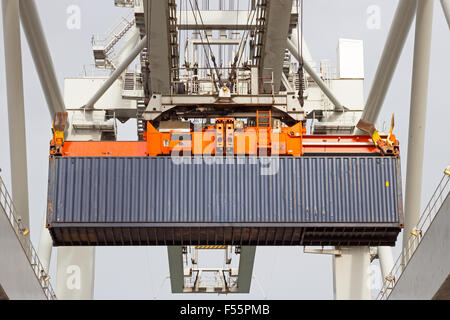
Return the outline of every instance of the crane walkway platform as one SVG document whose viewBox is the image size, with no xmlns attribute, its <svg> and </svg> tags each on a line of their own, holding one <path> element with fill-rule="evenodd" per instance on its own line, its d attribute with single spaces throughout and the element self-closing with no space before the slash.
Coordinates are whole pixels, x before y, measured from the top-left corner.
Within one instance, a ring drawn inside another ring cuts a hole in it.
<svg viewBox="0 0 450 320">
<path fill-rule="evenodd" d="M 433 300 L 450 299 L 450 251 L 448 248 L 448 239 L 450 239 L 450 175 L 447 169 L 446 173 L 442 179 L 426 208 L 416 228 L 411 231 L 411 235 L 409 241 L 409 249 L 399 257 L 391 273 L 386 279 L 383 287 L 377 299 L 384 300 L 402 300 L 406 299 L 425 300 L 435 299 Z"/>
<path fill-rule="evenodd" d="M 11 198 L 0 176 L 0 300 L 55 300 L 56 296 L 49 281 L 49 278 L 40 262 L 36 252 L 32 245 L 29 234 L 29 230 L 23 227 L 19 217 L 17 215 Z"/>
</svg>

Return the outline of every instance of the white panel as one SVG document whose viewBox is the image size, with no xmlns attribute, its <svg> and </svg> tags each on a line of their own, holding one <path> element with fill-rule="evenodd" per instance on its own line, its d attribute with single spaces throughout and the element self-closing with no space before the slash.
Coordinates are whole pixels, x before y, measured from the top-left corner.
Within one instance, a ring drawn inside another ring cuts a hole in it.
<svg viewBox="0 0 450 320">
<path fill-rule="evenodd" d="M 105 78 L 66 78 L 64 84 L 64 101 L 67 109 L 74 109 L 83 107 L 88 101 L 92 97 L 108 78 L 104 77 Z M 122 80 L 117 80 L 106 92 L 95 105 L 95 108 L 104 109 L 119 109 L 133 108 L 133 101 L 122 100 Z"/>
<path fill-rule="evenodd" d="M 339 43 L 337 52 L 338 58 L 338 72 L 339 78 L 344 79 L 359 79 L 364 78 L 364 45 L 362 40 L 343 39 L 339 39 Z"/>
<path fill-rule="evenodd" d="M 361 110 L 364 108 L 364 80 L 360 79 L 332 79 L 331 82 L 331 87 L 336 96 L 343 105 L 348 108 L 352 110 L 356 109 Z"/>
</svg>

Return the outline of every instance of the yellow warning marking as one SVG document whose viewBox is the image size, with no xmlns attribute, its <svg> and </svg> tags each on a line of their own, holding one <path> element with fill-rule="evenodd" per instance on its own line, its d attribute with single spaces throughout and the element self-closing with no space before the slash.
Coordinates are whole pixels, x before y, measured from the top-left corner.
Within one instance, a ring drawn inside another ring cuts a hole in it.
<svg viewBox="0 0 450 320">
<path fill-rule="evenodd" d="M 229 247 L 227 246 L 219 246 L 215 245 L 217 246 L 195 246 L 195 249 L 203 249 L 207 250 L 206 249 L 210 250 L 219 249 L 226 249 Z"/>
</svg>

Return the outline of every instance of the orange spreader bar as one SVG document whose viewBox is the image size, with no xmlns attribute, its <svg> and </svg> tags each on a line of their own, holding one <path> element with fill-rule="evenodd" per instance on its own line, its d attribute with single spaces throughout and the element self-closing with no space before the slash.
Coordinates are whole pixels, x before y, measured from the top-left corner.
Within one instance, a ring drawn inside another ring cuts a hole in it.
<svg viewBox="0 0 450 320">
<path fill-rule="evenodd" d="M 304 135 L 304 129 L 300 123 L 292 127 L 277 128 L 267 127 L 258 127 L 236 128 L 233 119 L 218 119 L 215 126 L 210 126 L 198 132 L 186 132 L 174 130 L 169 132 L 161 133 L 148 123 L 147 132 L 145 136 L 146 141 L 139 142 L 109 141 L 96 142 L 64 141 L 58 139 L 56 134 L 52 141 L 50 152 L 51 156 L 76 157 L 145 157 L 168 156 L 232 156 L 237 155 L 260 156 L 292 156 L 297 157 L 311 155 L 322 155 L 326 156 L 339 155 L 383 155 L 382 151 L 373 143 L 371 137 L 363 135 L 354 136 L 322 135 Z M 398 156 L 398 141 L 395 140 L 391 155 Z"/>
</svg>

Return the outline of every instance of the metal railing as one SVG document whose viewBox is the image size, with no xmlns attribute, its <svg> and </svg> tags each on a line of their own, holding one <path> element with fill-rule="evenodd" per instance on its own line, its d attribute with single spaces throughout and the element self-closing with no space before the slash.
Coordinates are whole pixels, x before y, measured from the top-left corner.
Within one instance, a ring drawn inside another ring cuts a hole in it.
<svg viewBox="0 0 450 320">
<path fill-rule="evenodd" d="M 191 67 L 189 68 L 183 67 L 173 68 L 171 78 L 174 79 L 174 71 L 177 71 L 180 75 L 180 80 L 171 80 L 171 94 L 177 94 L 175 84 L 184 84 L 186 89 L 185 94 L 197 94 L 202 95 L 206 94 L 217 93 L 214 84 L 218 80 L 210 73 L 207 72 L 212 70 L 206 67 Z M 230 89 L 232 94 L 247 95 L 251 94 L 251 73 L 248 68 L 240 67 L 235 68 L 229 67 L 219 67 L 217 69 L 227 84 L 228 77 L 231 71 L 235 70 L 237 76 L 234 81 L 233 85 Z M 270 71 L 270 75 L 266 77 L 258 76 L 258 82 L 260 87 L 267 85 L 271 87 L 271 92 L 274 92 L 274 77 L 273 68 L 264 68 L 264 70 Z"/>
<path fill-rule="evenodd" d="M 100 35 L 96 34 L 91 37 L 91 45 L 94 47 L 103 47 L 103 50 L 106 54 L 111 53 L 112 49 L 135 24 L 136 20 L 133 13 L 129 13 L 126 17 L 122 17 L 117 23 L 106 32 L 106 34 Z"/>
<path fill-rule="evenodd" d="M 48 300 L 56 300 L 56 295 L 49 281 L 50 278 L 44 268 L 33 246 L 29 235 L 29 231 L 23 224 L 20 216 L 18 216 L 12 200 L 1 177 L 0 178 L 0 205 L 5 213 L 20 243 L 36 277 L 44 293 Z"/>
<path fill-rule="evenodd" d="M 389 275 L 384 280 L 383 286 L 377 297 L 377 300 L 387 300 L 392 291 L 397 283 L 419 245 L 432 223 L 444 201 L 445 201 L 450 192 L 450 170 L 447 168 L 444 175 L 420 218 L 416 227 L 412 230 L 410 230 L 410 237 L 409 235 L 407 246 L 405 246 L 393 267 Z M 404 230 L 403 232 L 408 232 L 408 230 Z"/>
</svg>

